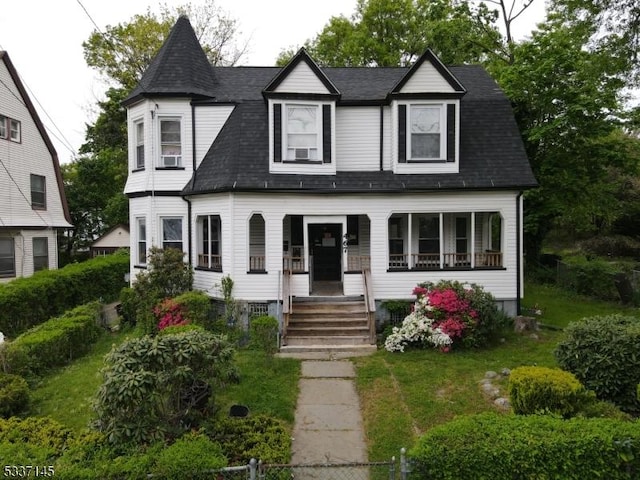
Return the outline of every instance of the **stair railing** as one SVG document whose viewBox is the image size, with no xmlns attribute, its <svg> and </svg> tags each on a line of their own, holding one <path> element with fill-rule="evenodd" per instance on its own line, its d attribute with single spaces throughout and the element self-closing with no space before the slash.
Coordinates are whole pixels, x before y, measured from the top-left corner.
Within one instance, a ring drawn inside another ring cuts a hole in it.
<svg viewBox="0 0 640 480">
<path fill-rule="evenodd" d="M 291 270 L 285 269 L 283 272 L 282 284 L 283 286 L 283 322 L 282 341 L 282 345 L 286 345 L 287 330 L 289 322 L 290 316 L 292 313 L 293 307 L 291 289 Z"/>
<path fill-rule="evenodd" d="M 367 319 L 369 327 L 369 338 L 370 344 L 376 344 L 376 336 L 375 313 L 376 309 L 371 275 L 371 271 L 367 268 L 363 268 L 362 271 L 364 297 Z"/>
</svg>

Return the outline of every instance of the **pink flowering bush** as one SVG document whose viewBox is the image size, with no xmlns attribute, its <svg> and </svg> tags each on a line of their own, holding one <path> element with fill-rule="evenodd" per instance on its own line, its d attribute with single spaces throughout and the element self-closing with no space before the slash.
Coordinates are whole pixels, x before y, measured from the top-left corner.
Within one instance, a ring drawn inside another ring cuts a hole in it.
<svg viewBox="0 0 640 480">
<path fill-rule="evenodd" d="M 509 320 L 503 313 L 498 311 L 493 296 L 476 285 L 466 285 L 453 281 L 442 281 L 436 284 L 424 283 L 414 288 L 413 293 L 417 297 L 411 312 L 404 320 L 400 327 L 395 327 L 384 343 L 387 351 L 404 351 L 405 347 L 436 347 L 445 352 L 455 347 L 477 347 L 485 345 L 494 333 L 507 325 Z"/>
<path fill-rule="evenodd" d="M 189 323 L 188 319 L 185 317 L 184 306 L 173 299 L 169 298 L 164 300 L 153 309 L 154 315 L 158 323 L 157 324 L 158 330 L 162 330 L 167 327 L 172 326 L 182 326 Z"/>
</svg>

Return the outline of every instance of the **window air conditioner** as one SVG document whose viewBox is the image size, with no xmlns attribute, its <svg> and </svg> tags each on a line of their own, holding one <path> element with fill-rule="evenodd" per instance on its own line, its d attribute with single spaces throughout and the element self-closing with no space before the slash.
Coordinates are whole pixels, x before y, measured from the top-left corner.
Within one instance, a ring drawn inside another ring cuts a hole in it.
<svg viewBox="0 0 640 480">
<path fill-rule="evenodd" d="M 295 159 L 298 160 L 308 160 L 309 158 L 309 149 L 307 148 L 296 148 L 295 151 Z"/>
</svg>

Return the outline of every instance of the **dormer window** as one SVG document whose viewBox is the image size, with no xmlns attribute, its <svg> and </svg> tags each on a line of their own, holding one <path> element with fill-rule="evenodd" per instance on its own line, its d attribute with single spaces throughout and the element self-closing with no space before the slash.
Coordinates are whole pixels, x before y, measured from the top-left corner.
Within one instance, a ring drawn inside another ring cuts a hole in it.
<svg viewBox="0 0 640 480">
<path fill-rule="evenodd" d="M 410 105 L 409 110 L 409 117 L 410 135 L 408 135 L 408 148 L 410 160 L 438 160 L 442 158 L 442 153 L 444 149 L 442 130 L 444 109 L 442 105 Z"/>
<path fill-rule="evenodd" d="M 160 167 L 170 168 L 173 167 L 182 167 L 181 130 L 181 122 L 179 118 L 166 118 L 160 120 L 160 131 L 161 153 L 161 158 Z"/>
<path fill-rule="evenodd" d="M 319 140 L 320 136 L 319 119 L 319 105 L 288 105 L 286 107 L 286 161 L 315 161 L 319 160 Z"/>
</svg>

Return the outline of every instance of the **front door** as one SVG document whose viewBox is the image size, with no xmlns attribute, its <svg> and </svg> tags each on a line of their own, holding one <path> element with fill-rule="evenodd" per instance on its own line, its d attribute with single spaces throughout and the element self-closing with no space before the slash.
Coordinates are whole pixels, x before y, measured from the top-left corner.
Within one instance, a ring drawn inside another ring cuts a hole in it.
<svg viewBox="0 0 640 480">
<path fill-rule="evenodd" d="M 309 241 L 310 255 L 312 259 L 313 277 L 313 281 L 341 281 L 342 235 L 342 224 L 309 224 Z"/>
</svg>

